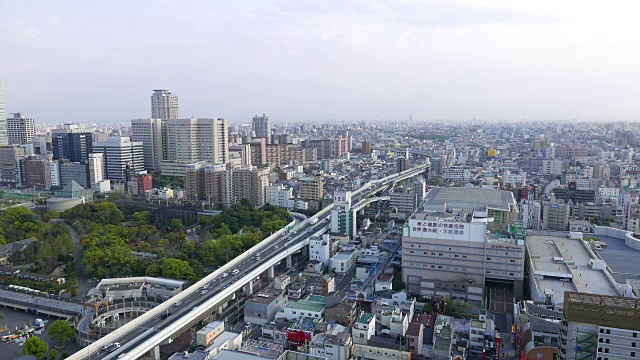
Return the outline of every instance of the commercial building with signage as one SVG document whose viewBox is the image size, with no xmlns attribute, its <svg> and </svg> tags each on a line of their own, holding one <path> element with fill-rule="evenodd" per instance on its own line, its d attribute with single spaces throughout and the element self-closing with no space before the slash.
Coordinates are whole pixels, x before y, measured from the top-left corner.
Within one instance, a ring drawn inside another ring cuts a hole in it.
<svg viewBox="0 0 640 360">
<path fill-rule="evenodd" d="M 489 282 L 498 284 L 513 290 L 514 295 L 518 300 L 522 297 L 525 257 L 525 237 L 521 228 L 514 224 L 505 224 L 498 227 L 508 226 L 509 232 L 493 234 L 489 229 L 494 218 L 486 217 L 486 210 L 479 214 L 472 211 L 432 212 L 427 209 L 418 211 L 403 227 L 402 252 L 402 267 L 403 281 L 407 284 L 408 292 L 416 294 L 461 297 L 471 301 L 482 302 L 485 284 Z M 467 203 L 474 203 L 475 198 L 468 198 Z M 510 215 L 504 213 L 503 220 L 509 219 Z M 495 190 L 483 190 L 491 192 Z"/>
</svg>

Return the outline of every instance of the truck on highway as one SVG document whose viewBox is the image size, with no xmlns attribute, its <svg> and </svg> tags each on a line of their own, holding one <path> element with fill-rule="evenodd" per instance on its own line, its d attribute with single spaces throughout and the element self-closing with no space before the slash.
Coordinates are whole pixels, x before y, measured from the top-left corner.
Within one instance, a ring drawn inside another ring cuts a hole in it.
<svg viewBox="0 0 640 360">
<path fill-rule="evenodd" d="M 318 219 L 317 217 L 315 218 L 310 219 L 310 224 L 313 225 L 317 224 L 318 223 Z"/>
</svg>

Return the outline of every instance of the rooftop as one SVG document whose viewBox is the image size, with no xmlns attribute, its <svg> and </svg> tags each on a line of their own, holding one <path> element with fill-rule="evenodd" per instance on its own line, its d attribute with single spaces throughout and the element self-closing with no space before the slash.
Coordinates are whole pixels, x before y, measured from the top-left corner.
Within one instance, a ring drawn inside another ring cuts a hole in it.
<svg viewBox="0 0 640 360">
<path fill-rule="evenodd" d="M 275 299 L 282 294 L 282 290 L 274 289 L 275 288 L 270 288 L 258 292 L 253 295 L 248 301 L 255 302 L 253 303 L 267 304 L 271 303 Z"/>
<path fill-rule="evenodd" d="M 370 322 L 373 317 L 373 314 L 365 312 L 362 312 L 358 317 L 356 321 L 356 322 L 360 323 L 367 324 Z"/>
<path fill-rule="evenodd" d="M 570 239 L 563 237 L 536 235 L 527 236 L 526 245 L 533 267 L 535 281 L 539 292 L 551 295 L 558 301 L 562 301 L 565 291 L 576 291 L 588 293 L 597 293 L 607 295 L 618 295 L 617 289 L 602 270 L 592 270 L 588 265 L 592 257 L 586 247 L 581 240 Z M 564 278 L 572 281 L 559 281 Z"/>
<path fill-rule="evenodd" d="M 471 210 L 486 210 L 487 208 L 505 211 L 511 211 L 516 204 L 512 192 L 509 191 L 477 188 L 433 188 L 427 194 L 425 198 L 425 208 L 436 211 L 448 211 L 453 208 Z"/>
<path fill-rule="evenodd" d="M 298 310 L 302 310 L 316 312 L 322 312 L 324 309 L 324 304 L 304 299 L 303 299 L 296 302 L 290 302 L 284 307 Z"/>
</svg>

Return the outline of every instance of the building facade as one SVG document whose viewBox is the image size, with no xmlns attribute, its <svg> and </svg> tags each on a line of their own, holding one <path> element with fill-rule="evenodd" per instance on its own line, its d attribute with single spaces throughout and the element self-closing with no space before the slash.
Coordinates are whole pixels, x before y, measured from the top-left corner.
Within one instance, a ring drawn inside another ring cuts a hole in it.
<svg viewBox="0 0 640 360">
<path fill-rule="evenodd" d="M 9 145 L 19 145 L 27 143 L 31 143 L 35 135 L 35 122 L 34 118 L 30 118 L 21 113 L 13 113 L 12 116 L 6 119 L 8 142 L 9 140 Z"/>
<path fill-rule="evenodd" d="M 143 144 L 140 142 L 136 142 L 127 137 L 109 137 L 106 141 L 93 144 L 94 153 L 102 153 L 104 158 L 105 178 L 112 180 L 128 180 L 131 175 L 144 170 L 144 157 Z"/>
<path fill-rule="evenodd" d="M 205 161 L 213 163 L 225 164 L 229 161 L 228 140 L 228 124 L 226 119 L 194 118 L 187 119 L 175 119 L 167 120 L 166 125 L 166 134 L 167 160 L 173 160 L 189 162 Z"/>
<path fill-rule="evenodd" d="M 147 119 L 131 119 L 132 133 L 132 142 L 143 142 L 143 148 L 145 168 L 150 170 L 157 171 L 161 171 L 161 162 L 167 159 L 167 149 L 165 145 L 166 139 L 166 120 L 151 118 Z"/>
<path fill-rule="evenodd" d="M 80 124 L 64 124 L 51 131 L 52 142 L 53 160 L 67 159 L 73 162 L 81 162 L 88 160 L 88 154 L 93 153 L 93 134 L 91 130 Z"/>
<path fill-rule="evenodd" d="M 177 94 L 165 89 L 158 89 L 160 90 L 155 90 L 151 96 L 151 118 L 156 119 L 179 119 L 179 105 L 178 98 Z"/>
<path fill-rule="evenodd" d="M 262 116 L 254 115 L 252 123 L 252 129 L 255 134 L 255 137 L 260 138 L 264 138 L 268 139 L 267 142 L 270 142 L 271 132 L 272 127 L 270 118 L 264 114 Z"/>
</svg>

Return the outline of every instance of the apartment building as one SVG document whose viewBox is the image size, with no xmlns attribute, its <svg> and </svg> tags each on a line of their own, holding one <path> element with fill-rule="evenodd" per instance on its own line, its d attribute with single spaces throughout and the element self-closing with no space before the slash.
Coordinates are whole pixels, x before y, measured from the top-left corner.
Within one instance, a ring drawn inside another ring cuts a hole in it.
<svg viewBox="0 0 640 360">
<path fill-rule="evenodd" d="M 157 90 L 153 90 L 153 94 L 151 96 L 151 118 L 156 119 L 179 119 L 179 103 L 177 94 L 174 93 L 166 89 L 159 89 Z"/>
<path fill-rule="evenodd" d="M 236 169 L 233 173 L 233 195 L 235 202 L 239 202 L 242 199 L 246 199 L 250 201 L 253 206 L 260 207 L 265 204 L 266 188 L 269 183 L 269 177 L 270 169 L 268 168 L 263 169 L 251 168 L 243 168 L 241 169 Z"/>
<path fill-rule="evenodd" d="M 200 161 L 204 161 L 221 164 L 225 164 L 229 161 L 228 140 L 228 124 L 226 119 L 220 118 L 213 119 L 209 118 L 190 118 L 186 119 L 171 119 L 166 121 L 166 136 L 167 160 L 183 161 L 189 163 Z"/>
</svg>

